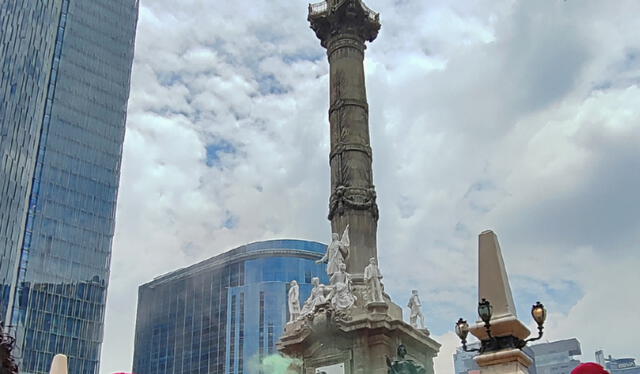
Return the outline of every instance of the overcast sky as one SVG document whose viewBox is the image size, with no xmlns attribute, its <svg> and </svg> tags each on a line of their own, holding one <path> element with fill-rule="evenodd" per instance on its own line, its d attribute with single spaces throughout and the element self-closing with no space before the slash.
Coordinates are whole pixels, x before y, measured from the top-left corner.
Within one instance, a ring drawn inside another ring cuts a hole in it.
<svg viewBox="0 0 640 374">
<path fill-rule="evenodd" d="M 404 306 L 412 288 L 420 289 L 428 327 L 443 346 L 436 365 L 437 374 L 453 373 L 452 353 L 458 343 L 451 330 L 458 317 L 474 320 L 477 294 L 477 234 L 486 229 L 495 230 L 500 240 L 520 318 L 533 328 L 528 308 L 540 299 L 550 311 L 545 335 L 551 340 L 577 337 L 582 344 L 582 360 L 593 361 L 596 348 L 610 355 L 640 358 L 638 339 L 640 244 L 640 37 L 638 21 L 640 2 L 568 0 L 510 1 L 369 0 L 367 4 L 380 13 L 382 27 L 378 39 L 367 47 L 365 65 L 370 115 L 374 176 L 380 210 L 378 250 L 386 288 L 397 303 Z M 327 216 L 329 189 L 328 65 L 325 54 L 307 23 L 307 1 L 275 0 L 263 1 L 141 0 L 105 327 L 101 372 L 128 371 L 132 363 L 137 287 L 156 276 L 196 262 L 245 243 L 272 238 L 299 238 L 327 242 L 331 234 Z"/>
</svg>

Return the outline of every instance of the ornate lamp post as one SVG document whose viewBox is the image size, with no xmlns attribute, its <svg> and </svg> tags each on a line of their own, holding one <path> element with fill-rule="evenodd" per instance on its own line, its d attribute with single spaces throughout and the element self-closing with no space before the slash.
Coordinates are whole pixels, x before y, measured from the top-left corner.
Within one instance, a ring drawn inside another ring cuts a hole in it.
<svg viewBox="0 0 640 374">
<path fill-rule="evenodd" d="M 525 347 L 529 342 L 541 339 L 543 335 L 544 323 L 546 319 L 547 312 L 543 305 L 539 301 L 532 306 L 531 314 L 538 327 L 538 337 L 523 340 L 511 335 L 507 336 L 497 337 L 492 336 L 491 329 L 491 320 L 493 308 L 489 301 L 483 298 L 478 307 L 478 314 L 480 318 L 484 323 L 488 339 L 481 340 L 481 345 L 480 349 L 468 349 L 465 342 L 469 332 L 469 326 L 466 320 L 460 318 L 455 325 L 455 332 L 461 341 L 463 350 L 467 352 L 479 351 L 480 353 L 496 351 L 507 348 L 516 348 L 521 349 Z"/>
</svg>

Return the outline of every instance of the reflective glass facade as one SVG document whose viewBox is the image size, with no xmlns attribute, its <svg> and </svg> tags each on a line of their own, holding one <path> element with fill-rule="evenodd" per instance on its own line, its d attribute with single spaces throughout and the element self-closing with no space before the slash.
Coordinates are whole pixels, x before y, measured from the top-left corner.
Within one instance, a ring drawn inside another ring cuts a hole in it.
<svg viewBox="0 0 640 374">
<path fill-rule="evenodd" d="M 0 3 L 0 63 L 3 69 L 0 90 L 0 316 L 16 336 L 21 373 L 47 373 L 54 353 L 68 354 L 71 373 L 97 373 L 101 342 L 119 176 L 138 6 L 137 0 L 45 0 L 37 1 L 5 0 Z"/>
<path fill-rule="evenodd" d="M 258 364 L 263 357 L 277 352 L 275 346 L 283 331 L 288 318 L 287 295 L 290 280 L 297 280 L 300 286 L 300 299 L 303 303 L 311 291 L 311 278 L 317 276 L 327 284 L 325 265 L 315 263 L 325 252 L 326 246 L 320 243 L 298 240 L 272 240 L 248 244 L 184 269 L 160 277 L 139 287 L 133 371 L 138 374 L 168 374 L 241 373 L 260 374 Z"/>
</svg>

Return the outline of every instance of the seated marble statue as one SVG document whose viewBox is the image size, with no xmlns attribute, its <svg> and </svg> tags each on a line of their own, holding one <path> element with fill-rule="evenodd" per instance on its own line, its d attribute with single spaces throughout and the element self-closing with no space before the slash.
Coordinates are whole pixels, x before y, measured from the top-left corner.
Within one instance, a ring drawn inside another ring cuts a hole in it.
<svg viewBox="0 0 640 374">
<path fill-rule="evenodd" d="M 356 299 L 352 291 L 351 276 L 346 271 L 346 265 L 343 263 L 339 265 L 339 269 L 331 276 L 331 291 L 327 298 L 330 300 L 333 307 L 339 310 L 344 310 L 350 308 L 355 303 Z"/>
<path fill-rule="evenodd" d="M 300 313 L 300 317 L 302 317 L 314 313 L 316 306 L 322 304 L 326 302 L 325 293 L 327 288 L 322 284 L 321 284 L 318 277 L 314 277 L 310 280 L 313 286 L 311 293 L 309 297 L 305 302 L 302 308 Z"/>
<path fill-rule="evenodd" d="M 388 374 L 425 374 L 426 372 L 425 368 L 420 364 L 410 359 L 406 359 L 405 357 L 407 353 L 406 347 L 402 344 L 400 344 L 397 349 L 397 359 L 392 363 L 388 357 L 386 358 L 387 362 L 388 370 Z"/>
</svg>

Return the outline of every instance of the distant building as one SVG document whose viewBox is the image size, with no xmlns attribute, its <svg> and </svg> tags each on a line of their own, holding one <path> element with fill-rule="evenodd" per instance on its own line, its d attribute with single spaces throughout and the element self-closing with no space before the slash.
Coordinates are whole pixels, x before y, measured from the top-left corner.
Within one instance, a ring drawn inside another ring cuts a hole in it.
<svg viewBox="0 0 640 374">
<path fill-rule="evenodd" d="M 474 357 L 477 356 L 478 352 L 466 352 L 459 346 L 453 356 L 454 360 L 454 369 L 456 374 L 478 374 L 480 369 L 476 362 L 475 363 Z M 481 346 L 479 342 L 475 342 L 467 345 L 467 349 L 477 349 Z"/>
<path fill-rule="evenodd" d="M 534 354 L 535 358 L 535 365 L 537 374 L 570 374 L 575 367 L 581 363 L 572 356 L 581 355 L 580 343 L 576 338 L 570 339 L 532 345 L 530 347 Z"/>
<path fill-rule="evenodd" d="M 288 318 L 287 295 L 290 280 L 297 280 L 300 287 L 300 302 L 304 302 L 311 290 L 311 278 L 318 276 L 323 283 L 328 283 L 324 264 L 314 263 L 325 253 L 326 245 L 320 243 L 300 240 L 269 240 L 245 245 L 186 268 L 161 276 L 139 287 L 133 366 L 133 372 L 137 374 L 182 374 L 198 372 L 225 374 L 259 373 L 255 365 L 268 355 L 277 353 L 275 345 L 282 333 Z"/>
<path fill-rule="evenodd" d="M 640 374 L 640 366 L 636 365 L 635 359 L 631 358 L 622 358 L 614 359 L 610 354 L 606 359 L 602 350 L 600 350 L 595 353 L 596 357 L 596 361 L 604 367 L 612 374 Z"/>
</svg>

